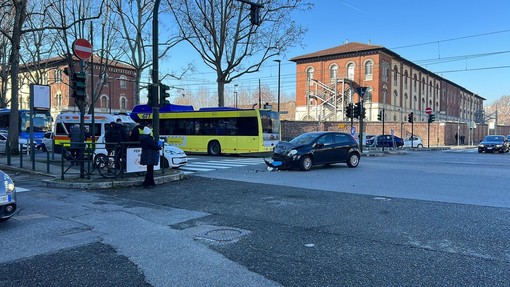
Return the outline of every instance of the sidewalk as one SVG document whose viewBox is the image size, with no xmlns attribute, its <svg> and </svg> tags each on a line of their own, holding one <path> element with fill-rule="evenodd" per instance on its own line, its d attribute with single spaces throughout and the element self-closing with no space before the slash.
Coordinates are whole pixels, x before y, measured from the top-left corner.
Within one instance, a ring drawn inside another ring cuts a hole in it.
<svg viewBox="0 0 510 287">
<path fill-rule="evenodd" d="M 50 178 L 44 181 L 48 187 L 65 188 L 92 189 L 99 189 L 123 187 L 134 186 L 138 186 L 142 184 L 144 177 L 135 173 L 131 173 L 120 175 L 115 178 L 106 178 L 100 175 L 97 170 L 92 170 L 90 175 L 87 174 L 88 166 L 87 162 L 84 163 L 84 172 L 82 177 L 79 165 L 71 165 L 71 162 L 66 160 L 62 163 L 60 154 L 54 154 L 50 152 L 41 152 L 39 151 L 35 153 L 35 161 L 32 161 L 30 155 L 25 154 L 21 155 L 10 155 L 10 164 L 7 155 L 0 155 L 0 169 L 5 170 L 11 170 L 21 172 L 28 172 L 36 174 L 48 176 Z M 183 179 L 184 176 L 179 170 L 167 169 L 154 171 L 154 178 L 157 185 Z"/>
</svg>

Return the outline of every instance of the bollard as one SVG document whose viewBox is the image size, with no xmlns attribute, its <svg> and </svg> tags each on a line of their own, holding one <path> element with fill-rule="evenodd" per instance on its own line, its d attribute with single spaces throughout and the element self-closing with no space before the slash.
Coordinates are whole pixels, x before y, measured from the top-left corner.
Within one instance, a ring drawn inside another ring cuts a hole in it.
<svg viewBox="0 0 510 287">
<path fill-rule="evenodd" d="M 50 155 L 48 151 L 47 152 L 47 172 L 49 175 L 50 171 Z"/>
<path fill-rule="evenodd" d="M 20 154 L 19 152 L 20 156 L 20 168 L 23 168 L 23 144 L 19 144 Z"/>
<path fill-rule="evenodd" d="M 11 166 L 11 158 L 10 147 L 8 139 L 6 142 L 6 148 L 7 164 L 9 166 Z"/>
</svg>

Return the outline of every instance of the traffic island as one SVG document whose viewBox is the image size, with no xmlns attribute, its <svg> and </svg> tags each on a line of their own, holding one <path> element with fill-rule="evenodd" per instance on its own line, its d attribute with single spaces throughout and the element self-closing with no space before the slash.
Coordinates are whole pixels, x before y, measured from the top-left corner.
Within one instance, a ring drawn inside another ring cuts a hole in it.
<svg viewBox="0 0 510 287">
<path fill-rule="evenodd" d="M 66 178 L 65 180 L 57 179 L 50 179 L 44 180 L 47 187 L 73 189 L 101 189 L 120 188 L 137 186 L 141 186 L 145 176 L 127 176 L 120 178 L 113 179 L 101 178 L 95 178 L 90 180 L 79 178 Z M 178 171 L 174 171 L 170 173 L 158 175 L 154 174 L 154 178 L 156 185 L 161 185 L 165 183 L 181 180 L 184 178 L 184 174 Z"/>
</svg>

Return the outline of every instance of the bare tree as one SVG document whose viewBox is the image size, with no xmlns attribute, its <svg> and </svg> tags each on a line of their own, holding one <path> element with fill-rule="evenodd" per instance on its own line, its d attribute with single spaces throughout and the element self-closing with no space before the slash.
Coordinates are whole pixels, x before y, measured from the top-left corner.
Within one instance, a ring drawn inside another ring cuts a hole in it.
<svg viewBox="0 0 510 287">
<path fill-rule="evenodd" d="M 135 85 L 137 104 L 139 104 L 140 96 L 140 90 L 147 87 L 144 85 L 140 85 L 143 72 L 152 65 L 152 19 L 154 7 L 154 0 L 111 0 L 112 10 L 119 15 L 120 30 L 119 31 L 124 41 L 124 51 L 129 63 L 134 66 L 136 71 Z M 159 46 L 163 48 L 159 53 L 159 58 L 163 58 L 172 47 L 179 43 L 181 39 L 177 36 L 170 35 L 168 39 L 160 42 Z M 175 78 L 183 75 L 170 74 L 170 76 Z"/>
<path fill-rule="evenodd" d="M 83 22 L 99 16 L 76 18 L 72 21 L 66 22 L 62 22 L 62 25 L 48 25 L 32 28 L 26 26 L 26 18 L 33 18 L 41 17 L 53 12 L 61 3 L 74 2 L 74 0 L 70 1 L 63 0 L 57 1 L 50 1 L 45 5 L 41 5 L 38 9 L 30 10 L 30 13 L 27 13 L 28 0 L 5 0 L 1 3 L 0 7 L 4 8 L 3 12 L 2 19 L 13 19 L 12 25 L 2 26 L 0 32 L 8 40 L 11 47 L 8 64 L 10 76 L 11 97 L 10 102 L 11 109 L 10 118 L 10 124 L 8 134 L 8 141 L 10 145 L 10 149 L 13 154 L 18 153 L 19 121 L 19 79 L 18 77 L 20 69 L 20 53 L 22 38 L 27 34 L 35 31 L 52 30 L 64 30 Z M 97 11 L 101 11 L 100 7 Z"/>
<path fill-rule="evenodd" d="M 306 29 L 299 26 L 292 20 L 291 13 L 300 9 L 310 9 L 313 4 L 300 0 L 261 0 L 257 2 L 264 7 L 260 9 L 260 25 L 252 25 L 250 21 L 250 4 L 237 0 L 167 0 L 170 8 L 180 30 L 181 35 L 199 54 L 207 65 L 216 72 L 218 87 L 218 106 L 224 106 L 224 85 L 245 74 L 257 72 L 262 64 L 269 59 L 278 55 L 282 56 L 289 47 L 299 44 Z"/>
</svg>

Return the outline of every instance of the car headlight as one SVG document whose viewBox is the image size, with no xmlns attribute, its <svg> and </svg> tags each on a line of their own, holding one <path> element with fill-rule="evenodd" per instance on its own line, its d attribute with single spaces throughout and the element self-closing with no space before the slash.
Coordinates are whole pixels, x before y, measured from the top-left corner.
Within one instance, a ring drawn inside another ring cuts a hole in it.
<svg viewBox="0 0 510 287">
<path fill-rule="evenodd" d="M 504 145 L 500 144 L 497 144 L 496 147 L 498 148 L 500 148 Z"/>
<path fill-rule="evenodd" d="M 14 183 L 10 177 L 6 174 L 4 174 L 3 180 L 5 188 L 5 191 L 8 193 L 13 192 L 15 190 L 15 186 Z"/>
<path fill-rule="evenodd" d="M 287 156 L 292 156 L 296 154 L 297 154 L 297 150 L 293 149 L 294 150 L 290 150 L 287 154 Z"/>
<path fill-rule="evenodd" d="M 483 148 L 485 146 L 482 144 L 480 144 L 477 146 Z"/>
</svg>

